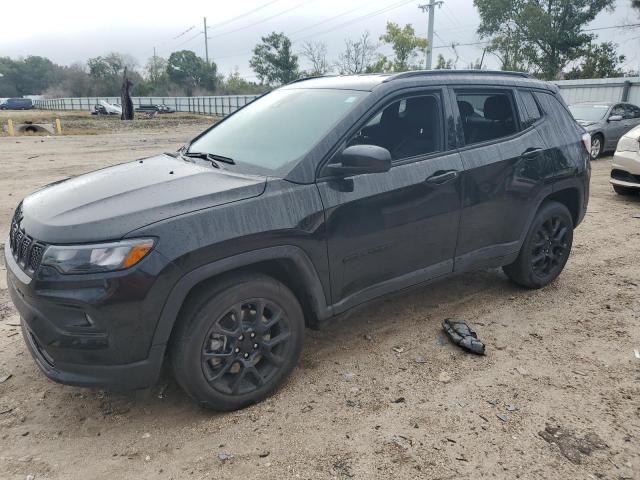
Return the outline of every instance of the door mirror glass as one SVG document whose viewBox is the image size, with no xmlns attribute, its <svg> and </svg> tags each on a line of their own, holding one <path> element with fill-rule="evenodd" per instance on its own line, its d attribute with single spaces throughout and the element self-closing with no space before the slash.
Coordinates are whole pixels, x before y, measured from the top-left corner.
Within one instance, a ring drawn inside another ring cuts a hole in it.
<svg viewBox="0 0 640 480">
<path fill-rule="evenodd" d="M 621 121 L 623 119 L 622 115 L 611 115 L 608 119 L 608 121 L 612 122 L 613 121 Z"/>
<path fill-rule="evenodd" d="M 359 174 L 380 173 L 389 171 L 391 167 L 391 154 L 387 149 L 374 145 L 353 145 L 345 149 L 340 156 L 340 163 L 330 164 L 328 167 L 331 173 L 344 176 L 350 176 Z"/>
</svg>

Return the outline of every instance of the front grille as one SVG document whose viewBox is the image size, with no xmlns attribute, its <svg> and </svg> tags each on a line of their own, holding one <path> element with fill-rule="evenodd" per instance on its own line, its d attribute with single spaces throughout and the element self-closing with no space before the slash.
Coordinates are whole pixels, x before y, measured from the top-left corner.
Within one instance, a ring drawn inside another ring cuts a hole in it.
<svg viewBox="0 0 640 480">
<path fill-rule="evenodd" d="M 17 208 L 12 221 L 10 231 L 10 236 L 9 240 L 11 253 L 16 261 L 26 273 L 33 273 L 39 268 L 46 245 L 29 236 L 21 227 L 22 215 L 22 210 L 21 205 Z"/>
</svg>

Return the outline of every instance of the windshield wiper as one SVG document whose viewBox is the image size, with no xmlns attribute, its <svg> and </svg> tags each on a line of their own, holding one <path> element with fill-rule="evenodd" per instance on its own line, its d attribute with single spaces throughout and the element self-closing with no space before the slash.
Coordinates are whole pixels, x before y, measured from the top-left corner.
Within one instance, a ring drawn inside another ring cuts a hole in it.
<svg viewBox="0 0 640 480">
<path fill-rule="evenodd" d="M 203 159 L 211 161 L 216 161 L 228 164 L 235 165 L 236 163 L 232 158 L 210 153 L 200 152 L 192 152 L 188 151 L 183 153 L 184 156 Z"/>
</svg>

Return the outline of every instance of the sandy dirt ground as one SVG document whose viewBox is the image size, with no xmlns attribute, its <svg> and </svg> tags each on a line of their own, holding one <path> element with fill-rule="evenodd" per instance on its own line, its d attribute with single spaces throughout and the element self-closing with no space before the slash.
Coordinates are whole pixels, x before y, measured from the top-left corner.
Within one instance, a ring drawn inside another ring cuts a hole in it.
<svg viewBox="0 0 640 480">
<path fill-rule="evenodd" d="M 616 197 L 608 183 L 609 158 L 593 162 L 592 194 L 587 217 L 576 232 L 573 253 L 563 274 L 554 284 L 535 292 L 513 286 L 498 269 L 458 277 L 372 306 L 322 331 L 308 331 L 301 363 L 280 391 L 267 401 L 238 412 L 219 414 L 197 408 L 179 389 L 168 373 L 154 389 L 125 395 L 58 385 L 44 378 L 30 357 L 17 327 L 18 317 L 8 297 L 3 270 L 0 277 L 0 479 L 226 479 L 249 478 L 280 479 L 481 479 L 640 479 L 640 360 L 633 355 L 640 346 L 640 217 L 640 198 Z M 177 147 L 199 130 L 192 126 L 186 129 L 53 138 L 0 138 L 0 233 L 5 239 L 13 209 L 24 195 L 53 180 Z M 441 321 L 449 316 L 469 319 L 487 345 L 486 357 L 472 356 L 449 344 L 441 331 Z"/>
</svg>

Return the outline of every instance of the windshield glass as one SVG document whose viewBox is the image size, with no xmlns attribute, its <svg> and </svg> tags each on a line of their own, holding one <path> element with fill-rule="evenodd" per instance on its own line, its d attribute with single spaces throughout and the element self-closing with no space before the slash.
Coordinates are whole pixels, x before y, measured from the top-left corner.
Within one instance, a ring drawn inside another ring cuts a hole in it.
<svg viewBox="0 0 640 480">
<path fill-rule="evenodd" d="M 316 89 L 286 89 L 274 91 L 256 100 L 213 128 L 190 145 L 189 152 L 209 153 L 231 158 L 240 166 L 248 164 L 260 170 L 283 173 L 286 168 L 290 169 L 304 155 L 341 119 L 369 92 L 346 90 Z"/>
<path fill-rule="evenodd" d="M 604 105 L 573 105 L 568 108 L 576 120 L 593 121 L 597 121 L 603 118 L 609 107 L 610 106 Z"/>
</svg>

